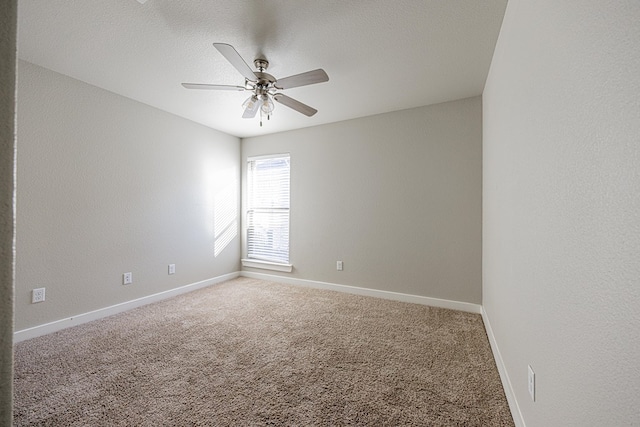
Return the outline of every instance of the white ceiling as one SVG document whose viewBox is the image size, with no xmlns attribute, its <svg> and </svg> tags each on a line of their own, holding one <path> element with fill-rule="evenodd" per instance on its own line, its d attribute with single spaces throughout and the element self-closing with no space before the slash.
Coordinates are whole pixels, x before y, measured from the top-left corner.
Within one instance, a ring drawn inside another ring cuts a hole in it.
<svg viewBox="0 0 640 427">
<path fill-rule="evenodd" d="M 135 0 L 19 0 L 18 49 L 19 58 L 239 137 L 255 136 L 475 96 L 482 93 L 507 0 L 149 0 L 142 4 Z M 320 110 L 310 118 L 277 103 L 273 116 L 260 127 L 258 119 L 242 119 L 242 104 L 249 92 L 188 90 L 180 86 L 182 82 L 243 85 L 244 79 L 213 46 L 213 42 L 231 43 L 253 69 L 253 58 L 263 55 L 270 61 L 269 73 L 280 78 L 322 67 L 330 77 L 329 82 L 282 91 L 287 95 Z"/>
</svg>

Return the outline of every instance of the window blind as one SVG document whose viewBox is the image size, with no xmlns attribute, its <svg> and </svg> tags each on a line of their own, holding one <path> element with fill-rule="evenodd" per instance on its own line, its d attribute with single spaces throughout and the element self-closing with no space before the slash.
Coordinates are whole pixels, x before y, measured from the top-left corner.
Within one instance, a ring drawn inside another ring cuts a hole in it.
<svg viewBox="0 0 640 427">
<path fill-rule="evenodd" d="M 290 198 L 290 156 L 286 154 L 272 156 L 252 158 L 248 159 L 247 187 L 248 191 L 247 206 L 247 258 L 282 263 L 289 263 L 289 220 Z"/>
</svg>

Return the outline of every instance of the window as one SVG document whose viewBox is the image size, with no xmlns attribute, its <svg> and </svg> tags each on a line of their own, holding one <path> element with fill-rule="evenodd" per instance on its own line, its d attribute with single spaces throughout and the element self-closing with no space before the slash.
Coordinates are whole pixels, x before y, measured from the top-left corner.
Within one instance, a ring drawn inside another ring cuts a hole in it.
<svg viewBox="0 0 640 427">
<path fill-rule="evenodd" d="M 289 264 L 289 221 L 290 199 L 290 154 L 278 154 L 280 155 L 253 157 L 248 159 L 247 186 L 247 255 L 248 261 L 255 260 L 278 264 Z"/>
</svg>

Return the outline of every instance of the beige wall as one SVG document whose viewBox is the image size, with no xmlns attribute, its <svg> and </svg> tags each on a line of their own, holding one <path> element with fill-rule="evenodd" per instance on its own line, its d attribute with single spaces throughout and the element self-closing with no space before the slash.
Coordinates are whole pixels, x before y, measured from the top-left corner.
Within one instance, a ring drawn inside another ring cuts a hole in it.
<svg viewBox="0 0 640 427">
<path fill-rule="evenodd" d="M 640 312 L 640 49 L 640 3 L 635 0 L 566 2 L 510 0 L 483 97 L 483 170 L 483 302 L 520 409 L 527 426 L 612 426 L 637 425 L 640 419 Z M 536 372 L 536 402 L 530 400 L 527 390 L 527 364 Z"/>
<path fill-rule="evenodd" d="M 13 366 L 12 362 L 13 310 L 14 241 L 14 195 L 15 121 L 16 29 L 17 2 L 13 0 L 0 2 L 0 145 L 0 334 L 0 425 L 12 425 L 12 384 Z"/>
<path fill-rule="evenodd" d="M 291 277 L 473 303 L 481 302 L 481 98 L 477 97 L 458 101 L 363 118 L 267 136 L 244 139 L 242 143 L 243 166 L 246 170 L 246 156 L 285 152 L 291 153 L 291 261 L 295 269 L 291 274 L 275 273 Z M 344 272 L 336 271 L 336 260 L 344 261 Z M 269 273 L 269 271 L 245 268 L 256 272 Z"/>
<path fill-rule="evenodd" d="M 239 139 L 205 127 L 26 62 L 19 61 L 16 298 L 16 331 L 113 305 L 239 270 L 240 251 L 237 215 L 239 207 L 240 172 L 239 167 L 240 143 Z M 46 286 L 45 303 L 30 304 L 31 289 Z M 236 236 L 224 250 L 218 245 L 227 230 Z M 122 286 L 123 272 L 133 272 L 134 284 Z M 168 276 L 167 265 L 176 264 L 176 274 Z M 224 221 L 233 217 L 237 222 Z"/>
</svg>

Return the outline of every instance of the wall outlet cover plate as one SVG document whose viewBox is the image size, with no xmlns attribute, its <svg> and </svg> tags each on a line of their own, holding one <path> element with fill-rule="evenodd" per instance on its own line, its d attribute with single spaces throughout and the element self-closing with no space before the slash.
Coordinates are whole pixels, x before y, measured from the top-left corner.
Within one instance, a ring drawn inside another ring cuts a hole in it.
<svg viewBox="0 0 640 427">
<path fill-rule="evenodd" d="M 37 303 L 45 301 L 45 288 L 37 288 L 32 290 L 32 303 Z"/>
<path fill-rule="evenodd" d="M 130 272 L 123 274 L 123 284 L 125 285 L 132 284 L 132 273 Z"/>
</svg>

